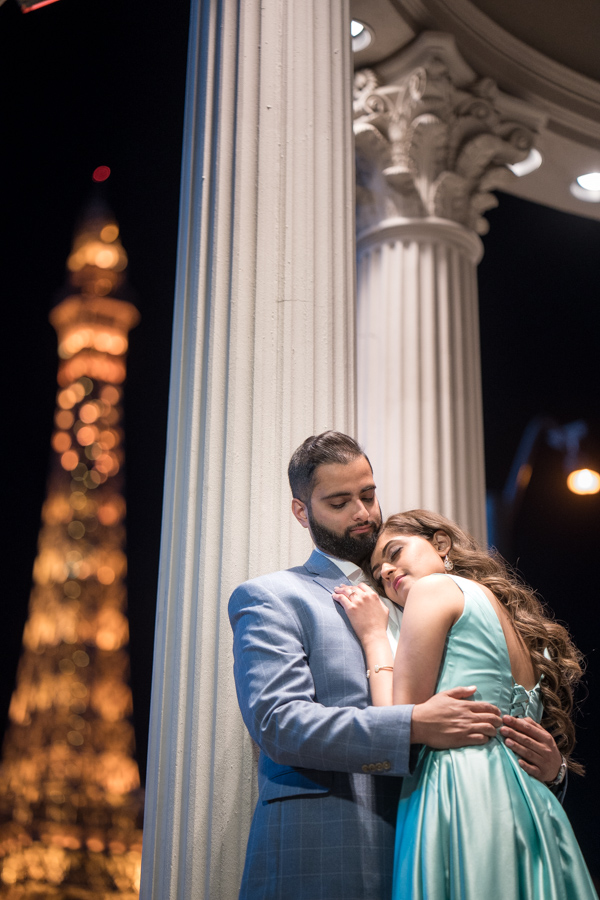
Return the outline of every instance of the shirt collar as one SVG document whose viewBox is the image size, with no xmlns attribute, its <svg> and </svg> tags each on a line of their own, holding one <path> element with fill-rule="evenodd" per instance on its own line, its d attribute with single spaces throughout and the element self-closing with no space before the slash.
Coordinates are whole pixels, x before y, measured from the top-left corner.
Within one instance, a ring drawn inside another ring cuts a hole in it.
<svg viewBox="0 0 600 900">
<path fill-rule="evenodd" d="M 337 558 L 325 553 L 316 546 L 315 551 L 331 561 L 341 570 L 348 580 L 353 583 L 357 583 L 364 580 L 364 572 L 351 561 Z"/>
</svg>

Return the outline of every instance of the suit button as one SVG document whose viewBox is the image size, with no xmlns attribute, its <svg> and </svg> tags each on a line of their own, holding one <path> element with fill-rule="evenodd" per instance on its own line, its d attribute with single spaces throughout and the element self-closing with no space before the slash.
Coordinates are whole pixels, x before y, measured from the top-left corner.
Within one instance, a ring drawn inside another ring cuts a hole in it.
<svg viewBox="0 0 600 900">
<path fill-rule="evenodd" d="M 375 772 L 376 770 L 376 766 L 374 763 L 370 763 L 372 764 L 369 764 L 369 768 L 370 772 Z"/>
<path fill-rule="evenodd" d="M 362 771 L 366 774 L 368 774 L 370 770 L 368 764 L 364 764 L 362 767 Z"/>
<path fill-rule="evenodd" d="M 384 767 L 383 763 L 380 762 L 376 764 L 376 767 L 377 771 L 381 771 L 385 768 Z"/>
<path fill-rule="evenodd" d="M 391 769 L 391 765 L 389 761 L 385 760 L 383 763 L 383 768 L 385 771 L 389 771 Z"/>
</svg>

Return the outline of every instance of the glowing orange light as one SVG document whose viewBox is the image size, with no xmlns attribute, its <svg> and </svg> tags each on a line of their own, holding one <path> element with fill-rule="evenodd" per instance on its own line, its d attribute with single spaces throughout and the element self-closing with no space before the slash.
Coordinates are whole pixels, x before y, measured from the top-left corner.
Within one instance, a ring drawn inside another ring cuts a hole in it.
<svg viewBox="0 0 600 900">
<path fill-rule="evenodd" d="M 79 567 L 79 572 L 78 576 L 81 580 L 85 580 L 89 577 L 91 573 L 91 568 L 88 562 L 82 562 Z"/>
<path fill-rule="evenodd" d="M 117 225 L 112 223 L 103 227 L 100 233 L 100 238 L 104 241 L 108 243 L 114 242 L 119 235 L 119 229 Z"/>
<path fill-rule="evenodd" d="M 101 399 L 110 404 L 114 405 L 118 403 L 121 395 L 119 390 L 115 387 L 111 385 L 107 385 L 102 389 L 100 393 Z"/>
<path fill-rule="evenodd" d="M 71 835 L 68 835 L 63 838 L 63 845 L 66 849 L 77 850 L 81 847 L 81 843 L 76 837 Z"/>
<path fill-rule="evenodd" d="M 101 357 L 93 353 L 82 350 L 77 355 L 63 363 L 58 375 L 58 379 L 61 384 L 68 383 L 84 375 L 89 375 L 100 381 L 116 383 L 124 382 L 126 371 L 124 362 L 117 358 L 110 359 L 106 357 Z"/>
<path fill-rule="evenodd" d="M 126 845 L 119 841 L 110 841 L 108 846 L 111 853 L 119 855 L 125 853 L 126 849 Z"/>
<path fill-rule="evenodd" d="M 98 183 L 106 181 L 109 177 L 111 173 L 110 167 L 103 165 L 96 167 L 92 175 L 92 180 Z"/>
<path fill-rule="evenodd" d="M 61 410 L 56 413 L 55 418 L 55 423 L 60 429 L 67 430 L 73 425 L 74 417 L 72 413 L 66 410 Z"/>
<path fill-rule="evenodd" d="M 101 839 L 94 837 L 87 839 L 86 844 L 87 848 L 94 853 L 101 853 L 104 849 L 104 843 Z"/>
<path fill-rule="evenodd" d="M 89 402 L 91 403 L 85 403 L 81 408 L 79 412 L 79 416 L 82 422 L 89 424 L 95 422 L 99 414 L 98 408 L 95 403 Z"/>
<path fill-rule="evenodd" d="M 68 471 L 73 471 L 77 466 L 79 462 L 79 458 L 77 452 L 73 450 L 68 450 L 62 454 L 61 459 L 61 464 L 64 469 Z"/>
<path fill-rule="evenodd" d="M 107 269 L 113 267 L 118 261 L 118 253 L 111 247 L 106 247 L 105 249 L 97 251 L 95 255 L 95 265 L 101 268 Z"/>
<path fill-rule="evenodd" d="M 69 389 L 61 391 L 58 395 L 57 400 L 58 405 L 63 409 L 70 409 L 77 402 L 77 398 L 75 394 L 72 390 Z"/>
<path fill-rule="evenodd" d="M 103 628 L 98 630 L 96 637 L 96 643 L 99 649 L 107 651 L 116 649 L 119 647 L 119 643 L 118 639 L 110 629 Z"/>
<path fill-rule="evenodd" d="M 110 278 L 99 278 L 95 281 L 94 285 L 96 293 L 103 296 L 107 295 L 113 287 L 113 283 Z"/>
<path fill-rule="evenodd" d="M 50 494 L 44 504 L 42 511 L 42 517 L 43 521 L 51 525 L 55 525 L 64 522 L 70 521 L 72 514 L 72 509 L 67 499 L 63 495 L 57 494 Z"/>
<path fill-rule="evenodd" d="M 99 456 L 95 462 L 96 469 L 100 472 L 109 475 L 115 475 L 119 470 L 119 464 L 113 453 L 104 453 Z"/>
<path fill-rule="evenodd" d="M 593 470 L 589 469 L 580 469 L 570 473 L 567 479 L 567 485 L 572 492 L 581 495 L 591 495 L 600 492 L 600 474 Z"/>
<path fill-rule="evenodd" d="M 55 451 L 59 453 L 63 453 L 69 449 L 71 445 L 71 439 L 70 435 L 63 431 L 62 432 L 58 432 L 53 435 L 51 443 Z"/>
<path fill-rule="evenodd" d="M 97 429 L 95 427 L 86 425 L 79 429 L 77 433 L 77 440 L 80 445 L 85 446 L 89 446 L 96 440 L 98 433 Z"/>
<path fill-rule="evenodd" d="M 105 421 L 108 425 L 113 425 L 117 423 L 119 419 L 119 411 L 115 408 L 110 408 L 103 417 Z"/>
<path fill-rule="evenodd" d="M 113 431 L 109 430 L 105 430 L 100 433 L 98 439 L 103 449 L 109 450 L 113 448 L 118 442 L 118 435 Z"/>
<path fill-rule="evenodd" d="M 119 521 L 125 511 L 120 509 L 115 502 L 108 502 L 99 507 L 98 512 L 98 518 L 101 523 L 106 526 L 112 525 Z"/>
<path fill-rule="evenodd" d="M 115 573 L 113 569 L 108 566 L 101 566 L 97 571 L 97 578 L 100 583 L 106 585 L 112 584 L 115 579 Z"/>
</svg>

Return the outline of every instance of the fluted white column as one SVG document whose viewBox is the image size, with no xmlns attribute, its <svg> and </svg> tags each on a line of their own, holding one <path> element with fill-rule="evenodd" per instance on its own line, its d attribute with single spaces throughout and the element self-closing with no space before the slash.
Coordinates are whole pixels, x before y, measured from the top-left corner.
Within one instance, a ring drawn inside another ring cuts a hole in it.
<svg viewBox="0 0 600 900">
<path fill-rule="evenodd" d="M 476 234 L 448 220 L 388 220 L 358 242 L 358 431 L 377 474 L 379 496 L 385 514 L 418 507 L 440 511 L 481 536 L 485 535 L 483 434 L 476 269 L 483 248 Z"/>
<path fill-rule="evenodd" d="M 501 93 L 490 79 L 479 79 L 460 56 L 450 35 L 426 31 L 404 51 L 375 69 L 356 73 L 354 105 L 358 180 L 357 188 L 358 306 L 357 338 L 358 436 L 372 460 L 385 515 L 415 507 L 431 508 L 453 518 L 484 542 L 486 537 L 483 432 L 476 267 L 483 251 L 479 235 L 489 228 L 481 214 L 498 203 L 490 191 L 514 177 L 506 166 L 527 157 L 541 116 L 529 106 Z"/>
<path fill-rule="evenodd" d="M 350 39 L 347 0 L 193 0 L 191 16 L 177 287 L 176 293 L 164 511 L 153 682 L 141 900 L 233 900 L 237 897 L 250 819 L 255 801 L 252 746 L 238 712 L 232 676 L 231 636 L 226 607 L 231 589 L 250 576 L 303 561 L 308 550 L 305 534 L 292 519 L 286 473 L 290 453 L 307 436 L 330 427 L 354 431 L 353 296 L 354 241 Z"/>
</svg>

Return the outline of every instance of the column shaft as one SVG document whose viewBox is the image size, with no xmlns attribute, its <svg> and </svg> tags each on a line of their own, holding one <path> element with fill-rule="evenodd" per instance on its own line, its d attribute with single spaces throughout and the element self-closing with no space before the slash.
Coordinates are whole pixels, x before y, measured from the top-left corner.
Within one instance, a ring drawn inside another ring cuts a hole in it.
<svg viewBox="0 0 600 900">
<path fill-rule="evenodd" d="M 373 464 L 384 514 L 417 507 L 434 509 L 456 520 L 482 539 L 485 535 L 483 436 L 476 273 L 475 267 L 481 252 L 481 242 L 475 234 L 449 221 L 398 220 L 385 223 L 358 241 L 358 434 Z"/>
<path fill-rule="evenodd" d="M 307 554 L 306 536 L 292 518 L 285 470 L 292 450 L 308 435 L 330 427 L 354 431 L 353 307 L 353 181 L 348 0 L 308 0 L 194 0 L 192 7 L 164 511 L 153 684 L 142 883 L 142 899 L 237 898 L 249 825 L 255 799 L 252 745 L 238 712 L 232 675 L 231 637 L 226 604 L 233 587 L 250 576 L 303 561 Z"/>
</svg>

